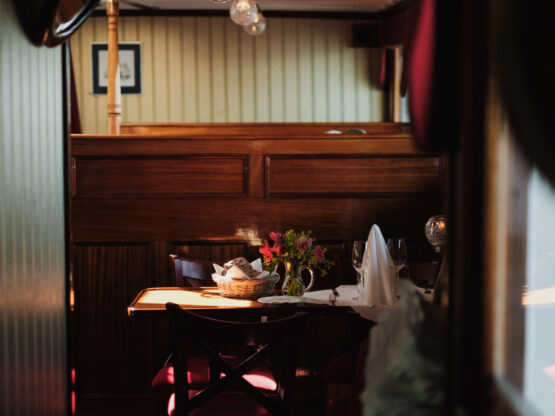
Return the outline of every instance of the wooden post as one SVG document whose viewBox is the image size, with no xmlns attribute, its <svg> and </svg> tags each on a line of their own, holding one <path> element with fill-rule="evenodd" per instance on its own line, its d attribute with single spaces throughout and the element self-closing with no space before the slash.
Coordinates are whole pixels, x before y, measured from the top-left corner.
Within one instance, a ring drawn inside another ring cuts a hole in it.
<svg viewBox="0 0 555 416">
<path fill-rule="evenodd" d="M 386 85 L 384 85 L 383 110 L 384 108 L 384 121 L 393 122 L 401 122 L 401 90 L 402 64 L 402 45 L 389 45 L 384 47 L 385 49 L 385 57 Z"/>
<path fill-rule="evenodd" d="M 106 0 L 106 9 L 108 24 L 108 72 L 107 95 L 108 129 L 108 134 L 120 134 L 121 112 L 121 96 L 119 74 L 119 67 L 117 23 L 117 17 L 119 13 L 119 9 L 118 0 Z"/>
<path fill-rule="evenodd" d="M 394 58 L 392 82 L 392 87 L 390 91 L 391 97 L 391 113 L 393 122 L 401 122 L 401 92 L 402 62 L 402 46 L 397 46 L 393 48 Z"/>
</svg>

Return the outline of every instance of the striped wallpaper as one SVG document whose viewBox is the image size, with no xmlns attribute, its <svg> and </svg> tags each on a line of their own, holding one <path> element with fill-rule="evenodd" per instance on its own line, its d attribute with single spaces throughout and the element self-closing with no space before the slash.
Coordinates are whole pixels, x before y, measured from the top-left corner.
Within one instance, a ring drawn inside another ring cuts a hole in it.
<svg viewBox="0 0 555 416">
<path fill-rule="evenodd" d="M 12 8 L 12 2 L 0 1 L 0 415 L 21 416 L 57 416 L 66 414 L 66 347 L 64 205 L 64 140 L 62 116 L 62 47 L 53 49 L 33 47 L 22 33 Z"/>
<path fill-rule="evenodd" d="M 267 18 L 267 31 L 258 37 L 249 36 L 227 17 L 120 17 L 119 36 L 121 42 L 141 42 L 143 89 L 141 95 L 122 95 L 122 122 L 277 122 L 382 121 L 382 93 L 378 86 L 381 55 L 379 49 L 353 48 L 349 46 L 352 21 L 328 19 Z M 88 133 L 106 133 L 106 95 L 92 95 L 91 42 L 106 42 L 106 17 L 93 17 L 72 37 L 71 44 L 83 130 Z"/>
</svg>

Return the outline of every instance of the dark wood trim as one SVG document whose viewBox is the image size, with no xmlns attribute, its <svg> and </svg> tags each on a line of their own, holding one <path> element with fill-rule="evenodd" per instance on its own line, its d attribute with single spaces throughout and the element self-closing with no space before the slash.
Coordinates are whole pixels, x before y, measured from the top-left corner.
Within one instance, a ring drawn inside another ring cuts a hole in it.
<svg viewBox="0 0 555 416">
<path fill-rule="evenodd" d="M 75 197 L 76 195 L 76 158 L 72 156 L 71 155 L 69 162 L 69 175 L 68 175 L 70 183 L 69 184 L 70 194 L 71 198 Z"/>
<path fill-rule="evenodd" d="M 304 192 L 294 193 L 290 192 L 274 193 L 268 193 L 268 197 L 275 199 L 289 199 L 293 200 L 298 199 L 339 199 L 345 198 L 349 199 L 366 198 L 364 199 L 381 198 L 386 198 L 386 199 L 398 197 L 438 198 L 438 194 L 434 192 L 398 192 L 394 193 L 390 192 L 337 192 L 333 193 L 329 192 Z"/>
<path fill-rule="evenodd" d="M 203 136 L 184 137 L 163 135 L 147 136 L 121 135 L 117 136 L 103 135 L 72 135 L 73 155 L 77 157 L 92 156 L 117 156 L 148 155 L 167 156 L 180 154 L 185 155 L 206 155 L 269 154 L 305 154 L 309 153 L 332 154 L 418 154 L 424 154 L 417 147 L 411 135 L 385 135 L 365 137 L 355 136 L 332 137 L 328 136 L 296 137 L 251 137 L 247 136 L 227 137 Z"/>
<path fill-rule="evenodd" d="M 403 153 L 399 154 L 398 153 L 368 154 L 363 153 L 355 154 L 338 154 L 316 153 L 311 154 L 267 154 L 266 156 L 274 160 L 281 159 L 323 159 L 321 158 L 330 159 L 366 159 L 370 158 L 375 159 L 391 158 L 402 159 L 437 158 L 441 156 L 436 153 L 427 153 L 407 154 Z"/>
<path fill-rule="evenodd" d="M 451 201 L 449 213 L 450 223 L 450 258 L 448 329 L 447 398 L 448 414 L 484 415 L 489 392 L 486 388 L 487 372 L 485 365 L 485 313 L 486 307 L 485 240 L 486 193 L 485 126 L 487 86 L 487 76 L 489 72 L 489 23 L 487 8 L 481 0 L 457 1 L 454 5 L 439 1 L 435 2 L 437 28 L 436 53 L 438 77 L 434 102 L 443 116 L 434 127 L 447 132 L 459 142 L 458 148 L 453 152 L 452 167 Z"/>
<path fill-rule="evenodd" d="M 358 11 L 300 11 L 272 10 L 264 9 L 263 12 L 266 17 L 291 18 L 337 19 L 352 20 L 383 20 L 403 12 L 408 9 L 419 4 L 419 0 L 402 0 L 394 5 L 383 11 L 376 12 Z M 119 15 L 123 17 L 128 16 L 140 17 L 145 16 L 227 16 L 228 18 L 229 14 L 228 8 L 218 9 L 154 9 L 142 8 L 132 9 L 120 8 Z M 92 13 L 92 16 L 103 17 L 107 16 L 105 10 L 99 8 Z"/>
<path fill-rule="evenodd" d="M 72 406 L 72 396 L 75 392 L 75 386 L 72 371 L 75 367 L 75 363 L 78 352 L 78 344 L 75 336 L 77 324 L 71 303 L 74 294 L 73 289 L 73 281 L 71 247 L 72 199 L 72 180 L 71 175 L 72 171 L 70 163 L 72 150 L 70 136 L 71 132 L 72 114 L 70 110 L 72 73 L 71 66 L 71 59 L 69 43 L 62 44 L 61 58 L 62 78 L 62 128 L 63 134 L 62 138 L 63 164 L 63 196 L 64 254 L 64 275 L 65 285 L 64 299 L 66 342 L 65 350 L 61 347 L 66 355 L 64 364 L 66 373 L 65 378 L 66 383 L 65 392 L 65 404 L 68 416 L 71 412 Z"/>
<path fill-rule="evenodd" d="M 265 198 L 269 198 L 270 194 L 269 195 L 270 189 L 270 177 L 271 161 L 271 156 L 266 154 L 264 157 L 264 173 L 263 171 L 264 177 L 264 196 Z"/>
<path fill-rule="evenodd" d="M 412 7 L 418 6 L 420 4 L 420 0 L 403 0 L 390 7 L 385 11 L 380 13 L 380 19 L 386 19 L 401 13 Z"/>
</svg>

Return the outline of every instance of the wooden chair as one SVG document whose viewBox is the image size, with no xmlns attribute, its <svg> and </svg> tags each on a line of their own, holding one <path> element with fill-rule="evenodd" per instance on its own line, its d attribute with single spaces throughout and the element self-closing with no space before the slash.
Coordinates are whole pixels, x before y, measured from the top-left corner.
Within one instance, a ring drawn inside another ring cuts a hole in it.
<svg viewBox="0 0 555 416">
<path fill-rule="evenodd" d="M 406 277 L 410 278 L 417 286 L 428 288 L 432 288 L 436 279 L 439 264 L 436 262 L 414 262 L 409 264 L 401 270 L 399 275 L 401 278 Z"/>
<path fill-rule="evenodd" d="M 264 322 L 242 322 L 219 320 L 181 309 L 177 304 L 166 304 L 169 319 L 174 365 L 174 392 L 168 406 L 168 414 L 179 416 L 191 414 L 196 415 L 286 415 L 291 414 L 291 393 L 297 367 L 301 336 L 304 330 L 307 313 L 298 313 L 290 317 Z M 209 384 L 199 391 L 192 384 L 188 378 L 188 369 L 189 361 L 186 351 L 195 346 L 209 359 L 211 367 L 216 370 L 216 377 L 211 377 Z M 270 392 L 257 388 L 248 380 L 246 373 L 270 358 L 277 385 L 276 391 Z M 249 345 L 255 347 L 250 355 L 234 365 L 230 365 L 219 353 L 216 346 L 222 343 L 233 345 Z"/>
<path fill-rule="evenodd" d="M 179 256 L 175 254 L 170 254 L 170 273 L 175 279 L 175 285 L 179 287 L 215 286 L 215 282 L 211 279 L 211 275 L 214 271 L 212 263 L 208 261 L 195 260 Z M 172 362 L 172 355 L 170 354 L 164 364 L 153 378 L 151 383 L 154 405 L 159 415 L 167 415 L 167 402 L 173 391 L 174 375 L 174 368 Z M 189 370 L 189 378 L 192 382 L 200 384 L 205 383 L 209 380 L 210 372 L 208 361 L 199 357 L 191 362 Z M 264 369 L 257 369 L 260 373 L 264 373 Z"/>
<path fill-rule="evenodd" d="M 175 278 L 176 286 L 181 287 L 215 286 L 217 284 L 212 280 L 211 276 L 214 272 L 214 268 L 212 263 L 208 261 L 196 260 L 180 257 L 175 254 L 170 254 L 171 265 L 171 269 Z"/>
</svg>

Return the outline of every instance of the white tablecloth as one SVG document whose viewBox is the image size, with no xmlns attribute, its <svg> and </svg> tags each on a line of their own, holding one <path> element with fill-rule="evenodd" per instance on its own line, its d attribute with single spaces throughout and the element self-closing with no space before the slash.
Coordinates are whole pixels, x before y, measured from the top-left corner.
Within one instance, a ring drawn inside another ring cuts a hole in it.
<svg viewBox="0 0 555 416">
<path fill-rule="evenodd" d="M 397 305 L 365 305 L 358 293 L 356 285 L 343 285 L 336 288 L 336 289 L 339 294 L 335 299 L 335 306 L 350 306 L 354 311 L 358 313 L 364 318 L 372 321 L 379 322 L 380 316 L 385 312 L 394 309 Z M 326 290 L 306 292 L 301 299 L 305 302 L 310 303 L 327 304 L 331 305 L 330 296 L 333 290 L 329 289 Z M 433 294 L 425 294 L 423 288 L 417 288 L 426 300 L 431 301 Z"/>
</svg>

